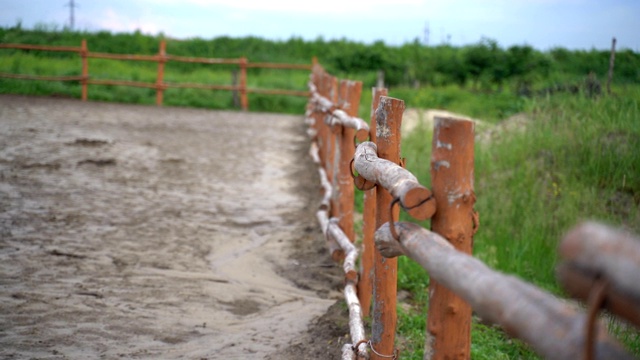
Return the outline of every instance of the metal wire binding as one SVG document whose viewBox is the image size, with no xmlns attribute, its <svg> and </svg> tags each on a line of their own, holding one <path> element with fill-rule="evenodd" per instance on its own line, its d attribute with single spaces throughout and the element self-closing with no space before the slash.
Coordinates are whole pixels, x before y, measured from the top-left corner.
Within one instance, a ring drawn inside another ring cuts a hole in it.
<svg viewBox="0 0 640 360">
<path fill-rule="evenodd" d="M 391 202 L 390 207 L 390 217 L 389 225 L 391 234 L 393 238 L 397 241 L 399 241 L 399 236 L 396 231 L 394 223 L 394 215 L 393 211 L 394 205 L 395 205 L 400 202 L 400 199 L 401 198 L 397 197 Z"/>
<path fill-rule="evenodd" d="M 588 299 L 588 309 L 587 318 L 585 324 L 586 326 L 584 360 L 593 360 L 595 351 L 596 323 L 597 315 L 599 311 L 603 306 L 606 299 L 606 291 L 609 285 L 607 280 L 599 278 L 593 285 L 590 291 Z"/>
<path fill-rule="evenodd" d="M 399 358 L 398 357 L 399 353 L 397 349 L 394 349 L 394 353 L 391 355 L 384 355 L 379 353 L 375 350 L 371 341 L 370 339 L 367 343 L 369 346 L 372 352 L 374 353 L 379 357 L 386 358 L 390 358 L 395 360 Z"/>
</svg>

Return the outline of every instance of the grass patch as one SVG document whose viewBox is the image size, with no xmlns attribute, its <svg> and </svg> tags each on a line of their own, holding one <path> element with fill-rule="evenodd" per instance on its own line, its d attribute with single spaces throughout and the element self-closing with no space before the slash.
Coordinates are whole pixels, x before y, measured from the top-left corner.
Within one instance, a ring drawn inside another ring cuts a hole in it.
<svg viewBox="0 0 640 360">
<path fill-rule="evenodd" d="M 639 88 L 629 88 L 616 90 L 617 95 L 592 98 L 581 95 L 560 95 L 525 101 L 523 108 L 526 120 L 511 128 L 500 122 L 494 128 L 494 137 L 476 143 L 476 208 L 480 213 L 481 227 L 474 240 L 474 255 L 496 270 L 515 275 L 559 296 L 563 294 L 555 279 L 556 251 L 563 234 L 581 220 L 591 219 L 627 228 L 636 233 L 640 233 L 640 130 Z M 425 295 L 429 280 L 428 275 L 409 260 L 400 260 L 399 265 L 399 288 L 411 292 L 411 310 L 400 308 L 399 336 L 405 358 L 421 359 L 425 327 L 425 317 L 428 300 Z M 528 359 L 537 357 L 526 345 L 505 335 L 501 330 L 474 321 L 472 328 L 472 359 Z M 421 183 L 429 186 L 429 162 L 431 150 L 431 130 L 423 127 L 405 138 L 402 145 L 403 156 L 408 157 L 407 168 L 418 176 Z M 640 336 L 637 330 L 613 321 L 610 327 L 613 334 L 634 354 L 640 354 Z M 488 102 L 487 106 L 499 105 L 500 101 Z"/>
</svg>

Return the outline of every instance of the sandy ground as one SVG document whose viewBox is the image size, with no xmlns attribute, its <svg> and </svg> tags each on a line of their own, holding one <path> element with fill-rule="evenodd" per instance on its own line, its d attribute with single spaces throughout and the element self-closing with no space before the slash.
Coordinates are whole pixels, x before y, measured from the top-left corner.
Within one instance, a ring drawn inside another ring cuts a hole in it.
<svg viewBox="0 0 640 360">
<path fill-rule="evenodd" d="M 74 100 L 0 95 L 0 359 L 189 359 L 306 358 L 320 350 L 326 359 L 338 354 L 347 319 L 339 305 L 340 269 L 331 262 L 314 216 L 319 188 L 316 171 L 307 154 L 309 143 L 301 116 L 242 113 L 84 102 Z"/>
</svg>

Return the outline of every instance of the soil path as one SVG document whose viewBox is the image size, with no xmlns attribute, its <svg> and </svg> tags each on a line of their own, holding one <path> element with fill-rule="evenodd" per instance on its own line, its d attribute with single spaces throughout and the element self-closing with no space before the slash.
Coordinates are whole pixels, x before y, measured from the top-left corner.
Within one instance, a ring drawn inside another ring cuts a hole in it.
<svg viewBox="0 0 640 360">
<path fill-rule="evenodd" d="M 183 359 L 235 359 L 301 356 L 301 339 L 335 301 L 340 280 L 339 270 L 333 266 L 321 241 L 315 217 L 317 186 L 316 172 L 307 156 L 308 142 L 301 117 L 294 116 L 80 102 L 76 100 L 1 95 L 0 100 L 0 359 L 69 359 L 118 358 Z"/>
</svg>

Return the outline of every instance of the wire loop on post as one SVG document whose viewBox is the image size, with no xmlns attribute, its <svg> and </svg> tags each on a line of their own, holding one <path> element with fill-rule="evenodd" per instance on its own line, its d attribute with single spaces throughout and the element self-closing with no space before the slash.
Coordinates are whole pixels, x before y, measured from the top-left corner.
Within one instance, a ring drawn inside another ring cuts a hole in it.
<svg viewBox="0 0 640 360">
<path fill-rule="evenodd" d="M 399 353 L 398 349 L 394 349 L 394 353 L 391 355 L 386 355 L 378 353 L 374 348 L 372 343 L 370 339 L 368 342 L 367 342 L 372 352 L 376 354 L 379 357 L 385 358 L 389 358 L 394 360 L 398 359 L 399 355 Z"/>
</svg>

